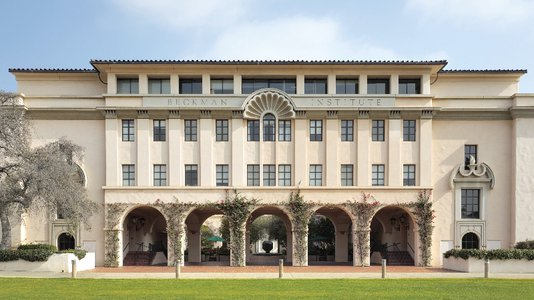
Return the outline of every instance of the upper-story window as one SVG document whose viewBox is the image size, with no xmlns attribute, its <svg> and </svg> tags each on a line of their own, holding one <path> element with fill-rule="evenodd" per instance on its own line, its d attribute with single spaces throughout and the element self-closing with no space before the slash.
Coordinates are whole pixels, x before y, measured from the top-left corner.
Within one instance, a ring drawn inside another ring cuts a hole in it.
<svg viewBox="0 0 534 300">
<path fill-rule="evenodd" d="M 216 141 L 228 141 L 229 132 L 228 121 L 227 119 L 219 119 L 217 120 L 216 121 Z"/>
<path fill-rule="evenodd" d="M 416 184 L 416 169 L 415 171 L 416 166 L 413 164 L 407 164 L 403 165 L 403 185 L 406 186 L 415 186 Z"/>
<path fill-rule="evenodd" d="M 123 119 L 122 122 L 122 141 L 135 141 L 135 121 L 132 119 Z"/>
<path fill-rule="evenodd" d="M 166 186 L 167 184 L 167 176 L 166 165 L 164 164 L 154 164 L 153 167 L 153 185 L 156 186 Z"/>
<path fill-rule="evenodd" d="M 305 81 L 305 94 L 327 94 L 327 80 L 324 78 L 306 78 Z"/>
<path fill-rule="evenodd" d="M 148 81 L 148 93 L 151 94 L 170 94 L 170 79 L 168 78 L 149 78 Z"/>
<path fill-rule="evenodd" d="M 390 92 L 390 80 L 387 78 L 368 78 L 367 83 L 367 94 L 389 94 Z"/>
<path fill-rule="evenodd" d="M 372 185 L 375 186 L 384 186 L 385 184 L 385 166 L 382 164 L 373 164 L 372 167 Z"/>
<path fill-rule="evenodd" d="M 385 122 L 384 120 L 372 120 L 372 141 L 384 141 L 385 139 L 385 130 L 384 126 Z"/>
<path fill-rule="evenodd" d="M 135 184 L 135 165 L 133 164 L 123 164 L 122 167 L 122 185 L 125 186 L 134 186 Z"/>
<path fill-rule="evenodd" d="M 309 186 L 322 186 L 322 165 L 318 164 L 311 164 L 309 167 Z"/>
<path fill-rule="evenodd" d="M 263 186 L 275 186 L 276 184 L 276 166 L 271 164 L 264 164 L 263 167 Z"/>
<path fill-rule="evenodd" d="M 211 94 L 233 94 L 234 90 L 233 79 L 229 78 L 223 78 L 221 79 L 211 79 Z"/>
<path fill-rule="evenodd" d="M 179 83 L 180 81 L 179 88 L 179 93 L 182 94 L 202 94 L 202 79 L 200 78 L 180 78 Z"/>
<path fill-rule="evenodd" d="M 228 186 L 229 184 L 229 166 L 226 164 L 220 164 L 216 165 L 216 186 Z"/>
<path fill-rule="evenodd" d="M 185 185 L 188 186 L 197 186 L 198 184 L 198 165 L 194 164 L 186 164 L 185 167 Z"/>
<path fill-rule="evenodd" d="M 139 79 L 137 78 L 118 78 L 117 81 L 117 93 L 120 94 L 138 94 L 139 92 Z"/>
<path fill-rule="evenodd" d="M 461 189 L 461 211 L 462 219 L 478 219 L 480 215 L 480 189 Z"/>
<path fill-rule="evenodd" d="M 281 186 L 291 186 L 291 165 L 287 164 L 282 164 L 278 166 L 278 185 Z"/>
<path fill-rule="evenodd" d="M 279 120 L 278 123 L 278 140 L 281 141 L 291 141 L 291 120 Z"/>
<path fill-rule="evenodd" d="M 310 141 L 322 141 L 322 120 L 310 120 Z"/>
<path fill-rule="evenodd" d="M 359 91 L 358 80 L 357 78 L 339 78 L 337 79 L 336 80 L 336 94 L 358 94 Z"/>
<path fill-rule="evenodd" d="M 477 145 L 471 145 L 467 144 L 465 145 L 464 146 L 464 163 L 466 167 L 467 169 L 467 167 L 470 163 L 471 155 L 475 160 L 476 163 L 478 161 L 477 152 Z"/>
<path fill-rule="evenodd" d="M 403 141 L 416 141 L 416 120 L 403 120 Z"/>
<path fill-rule="evenodd" d="M 260 127 L 260 121 L 258 120 L 248 120 L 247 125 L 247 141 L 259 141 Z"/>
<path fill-rule="evenodd" d="M 341 167 L 341 186 L 353 186 L 353 165 L 351 164 L 342 164 Z"/>
<path fill-rule="evenodd" d="M 278 79 L 253 78 L 252 78 L 248 78 L 246 79 L 242 79 L 242 94 L 248 94 L 252 93 L 257 90 L 264 88 L 275 88 L 283 91 L 289 94 L 296 94 L 296 81 L 294 78 Z"/>
<path fill-rule="evenodd" d="M 153 123 L 153 141 L 165 141 L 166 139 L 166 120 L 154 120 Z"/>
<path fill-rule="evenodd" d="M 251 164 L 247 165 L 247 186 L 259 186 L 260 184 L 260 169 L 259 165 L 255 164 Z"/>
<path fill-rule="evenodd" d="M 421 82 L 419 78 L 408 78 L 404 79 L 399 79 L 399 94 L 420 94 L 421 90 L 420 91 Z"/>
<path fill-rule="evenodd" d="M 341 141 L 353 141 L 353 126 L 354 124 L 353 120 L 341 120 Z"/>
<path fill-rule="evenodd" d="M 275 141 L 275 128 L 276 130 L 275 121 L 276 121 L 274 115 L 270 114 L 267 114 L 263 116 L 263 141 Z"/>
<path fill-rule="evenodd" d="M 184 133 L 184 137 L 185 141 L 197 141 L 197 120 L 193 119 L 194 120 L 184 120 L 184 126 L 185 128 Z"/>
</svg>

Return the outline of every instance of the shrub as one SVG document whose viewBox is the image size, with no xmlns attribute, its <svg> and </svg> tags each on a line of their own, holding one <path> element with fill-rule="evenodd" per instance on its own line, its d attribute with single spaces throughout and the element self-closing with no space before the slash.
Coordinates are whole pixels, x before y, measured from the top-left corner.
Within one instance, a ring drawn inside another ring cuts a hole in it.
<svg viewBox="0 0 534 300">
<path fill-rule="evenodd" d="M 514 248 L 517 249 L 534 249 L 534 240 L 524 240 L 526 241 L 517 242 Z"/>
<path fill-rule="evenodd" d="M 518 260 L 523 259 L 530 260 L 534 260 L 534 249 L 500 249 L 490 250 L 468 249 L 452 249 L 444 253 L 444 257 L 447 258 L 451 257 L 460 258 L 466 260 L 471 257 L 479 259 L 500 260 L 509 260 L 513 259 Z"/>
<path fill-rule="evenodd" d="M 57 250 L 56 246 L 47 244 L 23 244 L 25 245 L 21 245 L 16 249 L 21 250 L 36 250 L 34 249 L 48 250 L 53 252 L 57 252 Z"/>
</svg>

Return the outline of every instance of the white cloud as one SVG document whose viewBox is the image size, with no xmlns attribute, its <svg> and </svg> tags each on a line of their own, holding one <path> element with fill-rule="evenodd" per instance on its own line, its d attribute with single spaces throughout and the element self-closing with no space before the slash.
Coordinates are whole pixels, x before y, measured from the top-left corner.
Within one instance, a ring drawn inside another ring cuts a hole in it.
<svg viewBox="0 0 534 300">
<path fill-rule="evenodd" d="M 207 27 L 216 28 L 234 23 L 243 16 L 247 4 L 246 0 L 114 0 L 115 4 L 122 10 L 133 14 L 136 19 L 141 19 L 172 30 L 188 30 L 192 28 Z"/>
<path fill-rule="evenodd" d="M 534 16 L 534 1 L 528 0 L 428 0 L 406 0 L 405 11 L 409 12 L 414 12 L 419 17 L 428 22 L 437 22 L 446 23 L 451 22 L 460 26 L 465 25 L 496 28 L 501 27 L 506 27 L 519 24 L 528 20 Z"/>
<path fill-rule="evenodd" d="M 294 60 L 301 59 L 396 59 L 397 55 L 392 50 L 371 44 L 362 39 L 349 37 L 343 34 L 340 29 L 340 25 L 337 21 L 327 18 L 312 18 L 304 16 L 295 16 L 291 17 L 242 23 L 236 25 L 220 33 L 214 43 L 205 54 L 206 58 L 235 59 L 290 59 Z"/>
</svg>

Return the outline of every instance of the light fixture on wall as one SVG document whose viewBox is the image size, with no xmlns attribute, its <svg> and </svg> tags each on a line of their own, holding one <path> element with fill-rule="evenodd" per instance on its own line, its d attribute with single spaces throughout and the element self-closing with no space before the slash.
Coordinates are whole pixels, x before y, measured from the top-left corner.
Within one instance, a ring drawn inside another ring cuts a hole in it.
<svg viewBox="0 0 534 300">
<path fill-rule="evenodd" d="M 407 229 L 409 229 L 409 224 L 407 221 L 406 215 L 404 214 L 403 214 L 399 216 L 398 220 L 394 217 L 391 218 L 390 221 L 391 224 L 393 228 L 394 228 L 398 231 L 402 230 L 401 229 L 401 226 Z"/>
<path fill-rule="evenodd" d="M 131 219 L 132 224 L 134 224 L 137 232 L 140 228 L 144 227 L 145 223 L 146 223 L 146 219 L 142 217 L 138 217 L 134 215 Z"/>
</svg>

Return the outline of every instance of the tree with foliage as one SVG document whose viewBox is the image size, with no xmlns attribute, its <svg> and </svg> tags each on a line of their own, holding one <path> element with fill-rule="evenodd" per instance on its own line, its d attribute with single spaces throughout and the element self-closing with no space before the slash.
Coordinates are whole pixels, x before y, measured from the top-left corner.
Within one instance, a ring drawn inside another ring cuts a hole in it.
<svg viewBox="0 0 534 300">
<path fill-rule="evenodd" d="M 212 249 L 213 247 L 213 241 L 210 241 L 209 238 L 214 236 L 214 233 L 210 227 L 206 225 L 202 225 L 200 229 L 201 233 L 201 249 Z"/>
<path fill-rule="evenodd" d="M 74 162 L 82 159 L 82 148 L 67 140 L 63 139 L 35 148 L 30 147 L 30 125 L 18 94 L 0 92 L 0 220 L 2 235 L 0 249 L 11 249 L 11 220 L 26 211 L 44 213 L 50 218 L 54 218 L 59 210 L 73 230 L 82 223 L 88 226 L 88 219 L 99 207 L 93 202 L 89 200 L 85 188 L 80 182 L 80 169 Z"/>
</svg>

